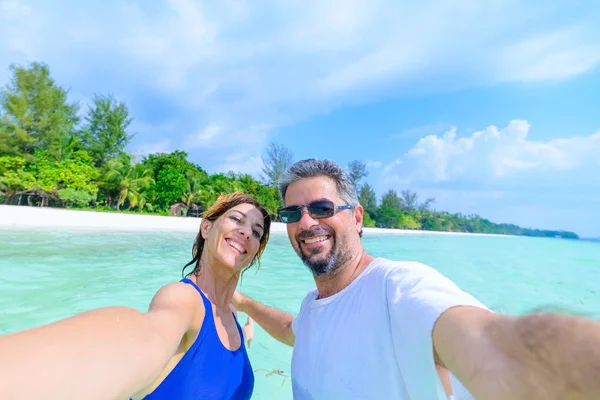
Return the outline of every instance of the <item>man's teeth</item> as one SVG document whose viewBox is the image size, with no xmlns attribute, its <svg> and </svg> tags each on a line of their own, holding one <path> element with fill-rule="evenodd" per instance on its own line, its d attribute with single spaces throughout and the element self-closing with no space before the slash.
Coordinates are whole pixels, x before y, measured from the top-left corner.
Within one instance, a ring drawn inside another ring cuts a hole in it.
<svg viewBox="0 0 600 400">
<path fill-rule="evenodd" d="M 324 241 L 327 240 L 327 236 L 320 236 L 318 237 L 311 238 L 309 239 L 305 239 L 304 242 L 308 244 L 315 243 L 320 241 Z"/>
<path fill-rule="evenodd" d="M 227 243 L 231 246 L 238 250 L 240 253 L 244 253 L 244 251 L 242 247 L 238 244 L 232 241 L 227 240 Z"/>
</svg>

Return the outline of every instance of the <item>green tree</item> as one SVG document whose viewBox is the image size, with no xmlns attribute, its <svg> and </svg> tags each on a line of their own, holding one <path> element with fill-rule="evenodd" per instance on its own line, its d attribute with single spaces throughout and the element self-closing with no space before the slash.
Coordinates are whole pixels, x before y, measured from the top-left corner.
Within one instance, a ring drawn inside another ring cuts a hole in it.
<svg viewBox="0 0 600 400">
<path fill-rule="evenodd" d="M 149 189 L 151 185 L 154 181 L 152 177 L 153 171 L 149 169 L 142 170 L 130 164 L 129 157 L 122 156 L 107 163 L 107 170 L 100 179 L 103 181 L 106 186 L 114 188 L 118 191 L 118 195 L 115 207 L 118 211 L 127 200 L 129 203 L 129 208 L 138 206 L 140 202 L 145 203 L 146 199 L 145 191 Z"/>
<path fill-rule="evenodd" d="M 81 134 L 81 141 L 86 149 L 93 156 L 96 166 L 102 166 L 109 160 L 118 156 L 124 153 L 126 147 L 134 135 L 126 131 L 133 120 L 129 115 L 129 111 L 125 102 L 117 101 L 112 95 L 104 96 L 94 95 L 93 104 L 89 109 L 85 118 L 87 122 Z"/>
<path fill-rule="evenodd" d="M 422 219 L 422 227 L 424 230 L 435 231 L 440 231 L 441 229 L 441 225 L 438 219 L 434 214 L 427 214 L 429 215 L 425 215 Z"/>
<path fill-rule="evenodd" d="M 79 206 L 85 206 L 89 204 L 95 197 L 93 194 L 80 190 L 69 188 L 64 188 L 57 191 L 59 199 L 63 201 L 68 208 L 71 204 L 75 204 Z"/>
<path fill-rule="evenodd" d="M 171 204 L 179 202 L 189 194 L 190 180 L 197 180 L 201 182 L 198 189 L 202 189 L 204 182 L 208 175 L 199 166 L 195 165 L 187 160 L 187 153 L 182 151 L 175 151 L 168 154 L 162 153 L 148 155 L 142 162 L 143 169 L 151 169 L 154 181 L 149 190 L 148 194 L 153 200 L 153 204 L 157 209 L 167 210 Z"/>
<path fill-rule="evenodd" d="M 366 227 L 374 227 L 376 226 L 376 222 L 375 221 L 371 216 L 369 212 L 365 211 L 364 213 L 363 220 L 363 226 Z"/>
<path fill-rule="evenodd" d="M 70 136 L 62 138 L 58 145 L 56 149 L 55 156 L 57 161 L 61 161 L 66 160 L 72 157 L 76 151 L 81 151 L 81 143 L 79 139 L 75 137 L 72 133 Z"/>
<path fill-rule="evenodd" d="M 42 150 L 35 153 L 35 159 L 30 162 L 29 170 L 35 177 L 35 182 L 27 187 L 27 189 L 40 192 L 47 195 L 48 198 L 61 199 L 58 192 L 62 189 L 72 189 L 73 191 L 62 192 L 64 197 L 68 195 L 71 199 L 74 191 L 79 191 L 76 195 L 79 200 L 90 197 L 90 202 L 95 196 L 98 190 L 98 185 L 94 182 L 99 175 L 99 170 L 93 166 L 90 155 L 86 152 L 81 150 L 73 152 L 69 157 L 61 160 L 57 160 L 55 154 L 51 154 L 47 151 Z"/>
<path fill-rule="evenodd" d="M 403 209 L 404 205 L 402 200 L 396 191 L 392 189 L 390 189 L 383 195 L 381 205 L 389 207 L 395 209 L 399 211 Z"/>
<path fill-rule="evenodd" d="M 62 141 L 73 133 L 78 122 L 77 114 L 79 106 L 75 103 L 71 104 L 67 103 L 67 91 L 56 85 L 54 81 L 50 76 L 50 71 L 47 65 L 40 63 L 32 63 L 28 69 L 14 64 L 10 68 L 12 75 L 10 82 L 2 92 L 0 96 L 0 109 L 2 110 L 0 118 L 0 153 L 11 154 L 31 154 L 37 149 L 44 149 L 52 153 L 56 151 Z"/>
<path fill-rule="evenodd" d="M 281 207 L 281 200 L 277 189 L 273 187 L 264 185 L 257 181 L 250 175 L 246 174 L 236 177 L 241 185 L 241 190 L 255 198 L 269 213 L 274 218 L 276 219 L 277 209 Z"/>
<path fill-rule="evenodd" d="M 362 206 L 371 216 L 375 216 L 377 209 L 377 203 L 375 191 L 373 189 L 367 182 L 360 189 L 359 197 L 359 201 Z"/>
<path fill-rule="evenodd" d="M 410 189 L 406 189 L 401 191 L 400 196 L 402 205 L 402 209 L 409 212 L 413 212 L 417 209 L 418 205 L 418 194 Z"/>
<path fill-rule="evenodd" d="M 348 170 L 350 177 L 354 183 L 357 190 L 361 187 L 359 185 L 361 180 L 367 176 L 368 176 L 368 171 L 366 170 L 366 166 L 364 162 L 357 160 L 353 160 L 348 165 Z"/>
<path fill-rule="evenodd" d="M 404 213 L 402 213 L 402 214 L 399 221 L 399 227 L 405 229 L 421 229 L 422 225 L 419 221 L 416 220 L 415 216 L 410 214 Z"/>
<path fill-rule="evenodd" d="M 292 164 L 293 156 L 290 150 L 283 146 L 274 142 L 269 142 L 269 143 L 265 152 L 262 156 L 263 166 L 262 170 L 263 174 L 262 178 L 265 184 L 277 188 L 280 177 L 287 168 Z"/>
<path fill-rule="evenodd" d="M 197 207 L 200 201 L 203 188 L 199 179 L 191 178 L 187 180 L 187 184 L 186 188 L 185 193 L 181 198 L 181 200 L 188 208 L 193 207 Z"/>
<path fill-rule="evenodd" d="M 31 172 L 26 170 L 27 161 L 21 156 L 8 156 L 0 156 L 0 188 L 4 193 L 4 202 L 7 203 L 11 200 L 12 196 L 28 189 L 34 186 L 36 181 L 35 177 Z"/>
<path fill-rule="evenodd" d="M 171 204 L 179 202 L 182 197 L 187 193 L 188 181 L 186 178 L 184 173 L 175 169 L 170 168 L 166 168 L 159 171 L 157 178 L 153 187 L 157 204 L 161 206 L 165 209 L 169 207 Z"/>
<path fill-rule="evenodd" d="M 412 213 L 418 211 L 429 210 L 431 204 L 435 202 L 435 198 L 427 198 L 423 203 L 419 203 L 419 197 L 416 192 L 409 189 L 401 190 L 400 197 L 401 201 L 403 210 Z"/>
<path fill-rule="evenodd" d="M 400 228 L 402 221 L 402 212 L 398 209 L 394 207 L 387 205 L 383 205 L 379 207 L 377 214 L 377 221 L 376 221 L 378 225 L 387 228 Z"/>
<path fill-rule="evenodd" d="M 205 208 L 210 208 L 220 195 L 242 190 L 242 184 L 237 181 L 234 177 L 228 176 L 225 174 L 220 173 L 216 174 L 213 174 L 207 177 L 202 183 L 204 190 L 201 195 L 202 203 Z"/>
</svg>

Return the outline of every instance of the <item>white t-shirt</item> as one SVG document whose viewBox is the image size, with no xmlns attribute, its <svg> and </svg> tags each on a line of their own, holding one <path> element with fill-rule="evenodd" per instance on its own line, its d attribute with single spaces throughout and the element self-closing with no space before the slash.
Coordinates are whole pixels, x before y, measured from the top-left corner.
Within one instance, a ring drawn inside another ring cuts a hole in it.
<svg viewBox="0 0 600 400">
<path fill-rule="evenodd" d="M 357 399 L 444 400 L 446 397 L 434 363 L 432 332 L 435 321 L 446 310 L 454 306 L 465 305 L 487 308 L 431 267 L 415 262 L 398 262 L 377 258 L 348 286 L 333 296 L 316 300 L 317 289 L 310 291 L 303 301 L 299 312 L 293 322 L 293 330 L 296 337 L 292 359 L 292 386 L 295 400 Z M 466 392 L 465 388 L 453 388 L 455 392 Z M 452 377 L 453 386 L 461 384 Z M 465 398 L 454 395 L 456 400 Z"/>
</svg>

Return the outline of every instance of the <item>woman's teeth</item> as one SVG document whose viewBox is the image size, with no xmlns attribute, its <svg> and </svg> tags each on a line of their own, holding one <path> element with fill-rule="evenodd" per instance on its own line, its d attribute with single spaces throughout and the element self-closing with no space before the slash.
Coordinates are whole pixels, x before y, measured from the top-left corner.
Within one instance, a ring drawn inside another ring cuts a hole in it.
<svg viewBox="0 0 600 400">
<path fill-rule="evenodd" d="M 228 240 L 227 239 L 227 243 L 231 246 L 233 247 L 241 253 L 243 253 L 245 252 L 243 248 L 238 244 L 235 242 Z"/>
</svg>

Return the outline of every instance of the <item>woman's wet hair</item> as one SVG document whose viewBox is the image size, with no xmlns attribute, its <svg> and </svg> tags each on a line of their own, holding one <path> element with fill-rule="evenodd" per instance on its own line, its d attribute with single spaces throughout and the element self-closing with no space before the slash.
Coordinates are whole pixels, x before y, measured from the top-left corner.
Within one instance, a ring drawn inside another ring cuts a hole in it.
<svg viewBox="0 0 600 400">
<path fill-rule="evenodd" d="M 210 221 L 215 221 L 230 209 L 241 204 L 249 204 L 254 206 L 260 211 L 264 218 L 264 230 L 260 240 L 259 248 L 251 263 L 244 270 L 248 269 L 256 263 L 260 264 L 260 258 L 265 248 L 269 238 L 271 220 L 269 214 L 264 207 L 259 204 L 253 197 L 241 192 L 236 192 L 224 195 L 221 195 L 211 207 L 203 213 L 203 219 Z M 200 231 L 196 237 L 192 250 L 192 260 L 185 265 L 182 270 L 182 276 L 198 275 L 201 271 L 201 258 L 204 246 L 205 240 Z M 190 266 L 195 267 L 192 271 L 186 274 L 185 271 Z"/>
</svg>

